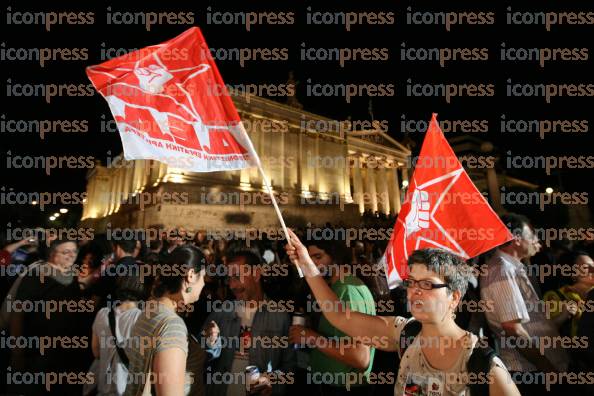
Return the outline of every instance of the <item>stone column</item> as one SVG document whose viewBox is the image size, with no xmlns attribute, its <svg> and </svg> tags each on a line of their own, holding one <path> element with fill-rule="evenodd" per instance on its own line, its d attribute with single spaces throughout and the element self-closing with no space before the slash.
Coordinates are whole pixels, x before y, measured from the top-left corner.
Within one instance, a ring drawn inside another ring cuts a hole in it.
<svg viewBox="0 0 594 396">
<path fill-rule="evenodd" d="M 90 209 L 90 205 L 94 202 L 93 195 L 95 184 L 95 179 L 96 169 L 93 174 L 89 179 L 87 183 L 86 191 L 87 193 L 86 202 L 83 203 L 83 210 L 82 214 L 81 219 L 86 219 L 89 215 Z"/>
<path fill-rule="evenodd" d="M 130 194 L 136 194 L 138 190 L 140 166 L 139 160 L 133 160 L 133 165 L 131 178 L 129 190 L 130 190 Z"/>
<path fill-rule="evenodd" d="M 159 169 L 158 178 L 160 182 L 162 182 L 167 173 L 168 169 L 168 167 L 165 163 L 159 162 Z"/>
<path fill-rule="evenodd" d="M 248 189 L 251 187 L 250 176 L 251 169 L 249 168 L 245 168 L 241 170 L 240 171 L 240 187 L 244 189 Z"/>
<path fill-rule="evenodd" d="M 359 207 L 359 212 L 363 213 L 365 209 L 364 200 L 364 195 L 363 181 L 361 169 L 361 160 L 359 154 L 354 154 L 356 155 L 352 157 L 354 162 L 351 168 L 353 176 L 354 197 L 354 201 Z"/>
<path fill-rule="evenodd" d="M 299 142 L 299 130 L 296 134 L 293 130 L 285 132 L 286 145 L 287 149 L 285 151 L 288 156 L 284 159 L 283 166 L 287 167 L 286 171 L 287 173 L 287 180 L 286 189 L 293 191 L 296 190 L 299 194 L 300 184 L 300 178 L 301 171 L 299 168 L 299 157 L 300 153 Z"/>
<path fill-rule="evenodd" d="M 125 167 L 118 169 L 118 180 L 116 188 L 116 199 L 115 208 L 114 212 L 115 212 L 119 211 L 121 204 L 122 200 L 125 196 L 123 192 L 124 192 L 125 175 L 126 169 Z"/>
<path fill-rule="evenodd" d="M 394 214 L 398 214 L 401 208 L 401 204 L 400 187 L 398 173 L 398 167 L 393 169 L 388 169 L 388 174 L 390 175 L 389 180 L 391 180 L 391 188 L 390 192 L 392 207 Z"/>
<path fill-rule="evenodd" d="M 368 194 L 370 203 L 369 208 L 374 213 L 378 211 L 377 188 L 376 190 L 375 174 L 374 169 L 370 168 L 365 168 L 366 188 L 366 193 Z"/>
<path fill-rule="evenodd" d="M 128 201 L 131 192 L 132 180 L 133 173 L 134 169 L 130 167 L 131 163 L 131 161 L 125 161 L 124 163 L 123 174 L 124 172 L 122 187 L 122 195 L 124 198 L 124 200 Z"/>
<path fill-rule="evenodd" d="M 148 183 L 147 181 L 148 186 L 152 187 L 157 181 L 159 172 L 159 168 L 160 166 L 158 162 L 154 160 L 147 160 L 148 166 Z"/>
<path fill-rule="evenodd" d="M 110 198 L 108 203 L 108 207 L 107 214 L 110 214 L 114 212 L 117 204 L 117 196 L 118 192 L 117 190 L 118 186 L 119 170 L 118 168 L 112 168 L 109 173 L 109 177 L 111 178 L 110 187 Z"/>
<path fill-rule="evenodd" d="M 389 193 L 387 179 L 387 173 L 385 167 L 378 167 L 375 171 L 377 187 L 379 193 L 378 197 L 379 207 L 380 211 L 385 214 L 388 215 L 390 211 L 390 206 Z M 385 162 L 383 162 L 381 166 L 385 166 Z"/>
<path fill-rule="evenodd" d="M 149 182 L 148 180 L 149 176 L 149 169 L 150 171 L 149 165 L 150 161 L 148 160 L 142 160 L 142 164 L 141 179 L 139 189 L 141 190 L 145 190 Z"/>
<path fill-rule="evenodd" d="M 305 171 L 305 167 L 308 165 L 304 162 L 303 151 L 303 132 L 299 129 L 297 133 L 297 148 L 295 153 L 296 163 L 296 185 L 297 195 L 300 196 L 304 188 L 303 183 L 303 179 Z"/>
<path fill-rule="evenodd" d="M 107 188 L 101 191 L 99 195 L 95 194 L 95 199 L 100 199 L 99 207 L 101 208 L 101 212 L 98 212 L 99 216 L 104 217 L 108 215 L 111 209 L 111 204 L 112 200 L 114 177 L 115 175 L 112 169 L 107 169 L 106 173 L 106 177 L 107 181 L 105 183 Z"/>
<path fill-rule="evenodd" d="M 92 198 L 93 200 L 90 214 L 96 217 L 105 217 L 109 212 L 109 208 L 112 188 L 113 176 L 113 169 L 104 169 L 100 168 L 101 172 L 95 175 L 95 184 L 93 190 Z"/>
<path fill-rule="evenodd" d="M 274 167 L 276 168 L 275 173 L 279 175 L 278 186 L 278 191 L 286 190 L 289 185 L 287 178 L 289 172 L 285 170 L 284 161 L 286 157 L 285 140 L 285 132 L 277 132 L 273 139 L 277 138 L 280 142 L 280 150 L 274 154 L 274 145 L 273 148 L 273 152 L 272 154 L 276 156 L 274 163 Z M 271 134 L 275 132 L 273 132 L 267 132 Z"/>
<path fill-rule="evenodd" d="M 300 139 L 300 158 L 301 162 L 300 166 L 301 174 L 301 192 L 306 191 L 311 191 L 314 187 L 313 169 L 317 164 L 315 157 L 315 143 L 313 142 L 314 138 L 304 132 L 301 132 Z"/>
<path fill-rule="evenodd" d="M 134 169 L 132 183 L 132 188 L 131 186 L 132 193 L 136 193 L 141 189 L 142 183 L 142 176 L 144 169 L 144 160 L 135 160 L 134 163 Z"/>
<path fill-rule="evenodd" d="M 97 170 L 93 176 L 93 180 L 88 192 L 86 204 L 87 204 L 87 217 L 99 217 L 103 216 L 106 211 L 107 206 L 105 192 L 107 183 L 105 179 L 105 175 L 103 172 L 99 173 L 99 170 Z"/>
<path fill-rule="evenodd" d="M 343 202 L 348 203 L 353 202 L 353 198 L 351 195 L 351 187 L 350 183 L 351 177 L 351 168 L 352 168 L 350 159 L 348 155 L 348 149 L 345 143 L 343 146 L 343 158 L 345 158 L 345 167 L 343 170 L 343 178 L 344 182 L 343 189 L 343 196 L 340 198 L 345 200 Z"/>
</svg>

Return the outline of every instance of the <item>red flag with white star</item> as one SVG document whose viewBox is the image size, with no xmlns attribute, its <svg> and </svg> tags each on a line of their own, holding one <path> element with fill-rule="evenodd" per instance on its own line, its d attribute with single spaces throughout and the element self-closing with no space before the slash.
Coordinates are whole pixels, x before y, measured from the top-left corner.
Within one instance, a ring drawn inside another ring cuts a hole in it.
<svg viewBox="0 0 594 396">
<path fill-rule="evenodd" d="M 399 214 L 389 243 L 383 258 L 389 287 L 394 289 L 401 280 L 406 278 L 408 257 L 414 250 L 426 248 L 440 248 L 455 254 L 464 259 L 472 258 L 512 239 L 512 235 L 473 183 L 445 138 L 436 119 L 436 114 L 433 114 L 416 164 L 414 173 L 409 183 L 406 199 Z"/>
</svg>

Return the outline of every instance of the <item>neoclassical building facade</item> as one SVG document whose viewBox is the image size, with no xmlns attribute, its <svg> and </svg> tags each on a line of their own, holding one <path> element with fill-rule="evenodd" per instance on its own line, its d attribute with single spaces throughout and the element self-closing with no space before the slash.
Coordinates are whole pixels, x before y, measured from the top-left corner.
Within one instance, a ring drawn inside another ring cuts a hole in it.
<svg viewBox="0 0 594 396">
<path fill-rule="evenodd" d="M 352 130 L 343 123 L 304 111 L 299 108 L 258 97 L 235 95 L 233 99 L 272 186 L 280 208 L 288 225 L 323 224 L 327 222 L 334 224 L 355 225 L 360 221 L 360 215 L 366 210 L 388 214 L 399 212 L 401 203 L 401 187 L 407 184 L 408 175 L 406 166 L 410 151 L 379 128 L 367 130 Z M 106 164 L 97 164 L 87 175 L 87 198 L 83 207 L 82 224 L 100 229 L 107 227 L 183 227 L 187 229 L 229 229 L 250 227 L 263 228 L 269 227 L 278 228 L 279 224 L 257 168 L 222 172 L 196 173 L 174 168 L 153 160 L 124 161 L 120 156 Z"/>
</svg>

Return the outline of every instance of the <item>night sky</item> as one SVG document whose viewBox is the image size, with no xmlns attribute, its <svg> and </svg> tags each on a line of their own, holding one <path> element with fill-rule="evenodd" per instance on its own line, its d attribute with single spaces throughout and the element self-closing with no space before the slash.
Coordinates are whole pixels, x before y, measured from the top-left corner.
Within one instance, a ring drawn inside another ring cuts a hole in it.
<svg viewBox="0 0 594 396">
<path fill-rule="evenodd" d="M 86 169 L 54 169 L 49 176 L 43 169 L 7 169 L 9 156 L 92 156 L 104 162 L 108 153 L 117 154 L 122 150 L 117 133 L 100 132 L 101 121 L 111 119 L 107 104 L 99 95 L 76 97 L 54 97 L 48 104 L 43 97 L 12 96 L 11 86 L 17 84 L 89 84 L 84 67 L 102 62 L 101 51 L 108 48 L 134 49 L 161 42 L 176 36 L 191 26 L 199 26 L 210 48 L 287 48 L 288 60 L 266 61 L 246 61 L 243 68 L 237 60 L 217 60 L 218 67 L 227 84 L 286 84 L 290 70 L 298 81 L 297 98 L 308 111 L 335 119 L 370 120 L 369 103 L 371 98 L 374 119 L 389 121 L 389 134 L 401 142 L 404 138 L 417 144 L 412 155 L 418 154 L 424 133 L 414 132 L 403 134 L 401 119 L 429 120 L 433 111 L 446 120 L 488 120 L 489 131 L 466 133 L 493 142 L 498 152 L 504 154 L 510 149 L 514 155 L 592 155 L 592 97 L 553 97 L 548 104 L 543 97 L 510 97 L 506 95 L 507 83 L 591 84 L 593 24 L 551 26 L 549 32 L 544 25 L 507 25 L 508 7 L 515 11 L 563 11 L 588 12 L 580 2 L 554 2 L 561 7 L 514 2 L 441 2 L 434 6 L 426 2 L 315 2 L 243 2 L 238 6 L 221 2 L 139 2 L 124 8 L 121 2 L 82 2 L 48 6 L 27 5 L 35 3 L 8 1 L 1 10 L 2 37 L 3 103 L 2 120 L 88 120 L 88 131 L 84 133 L 48 132 L 42 140 L 38 133 L 10 133 L 2 126 L 2 191 L 84 191 Z M 594 197 L 591 169 L 564 169 L 548 175 L 543 169 L 527 170 L 508 169 L 507 173 L 538 184 L 570 192 L 587 192 Z M 454 97 L 448 104 L 444 97 L 407 97 L 407 81 L 414 83 L 494 84 L 494 97 Z M 508 119 L 541 120 L 587 120 L 590 125 L 585 133 L 549 133 L 542 140 L 537 133 L 500 133 L 502 114 Z M 355 97 L 348 104 L 344 97 L 313 97 L 307 95 L 307 83 L 394 84 L 395 95 L 387 97 Z M 342 68 L 338 61 L 301 61 L 300 49 L 309 48 L 385 48 L 389 50 L 388 60 L 368 61 L 347 61 Z M 351 26 L 349 32 L 342 24 L 326 25 L 308 25 L 308 6 L 312 12 L 394 12 L 394 24 Z M 451 25 L 449 31 L 441 24 L 408 25 L 407 18 L 416 11 L 494 12 L 494 24 L 472 25 Z M 403 48 L 487 48 L 488 60 L 446 62 L 442 68 L 438 61 L 413 61 L 400 59 Z M 148 32 L 144 25 L 107 25 L 108 6 L 112 11 L 193 13 L 191 24 L 153 25 Z M 551 48 L 586 49 L 586 60 L 547 61 L 542 68 L 537 61 L 500 61 L 502 44 L 507 48 Z M 270 11 L 293 13 L 294 25 L 256 25 L 247 30 L 245 25 L 211 24 L 213 12 Z M 42 24 L 15 24 L 12 13 L 54 11 L 93 12 L 94 24 L 52 25 L 49 32 Z M 9 48 L 86 48 L 87 60 L 48 60 L 42 68 L 38 60 L 8 60 L 4 51 Z M 0 219 L 33 223 L 48 217 L 29 205 L 17 206 L 2 204 Z M 465 133 L 445 133 L 448 138 Z M 80 209 L 72 207 L 73 218 Z M 285 103 L 286 98 L 270 98 Z"/>
</svg>

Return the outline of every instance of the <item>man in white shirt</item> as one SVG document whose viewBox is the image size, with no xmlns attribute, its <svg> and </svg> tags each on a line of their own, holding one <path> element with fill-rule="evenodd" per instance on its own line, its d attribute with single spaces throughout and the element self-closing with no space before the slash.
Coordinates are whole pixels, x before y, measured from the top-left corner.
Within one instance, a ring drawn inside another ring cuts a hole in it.
<svg viewBox="0 0 594 396">
<path fill-rule="evenodd" d="M 531 394 L 537 390 L 535 386 L 524 387 L 520 381 L 526 384 L 536 379 L 527 377 L 538 372 L 565 371 L 568 363 L 567 355 L 558 342 L 556 347 L 539 348 L 542 340 L 560 336 L 553 323 L 547 319 L 544 304 L 539 298 L 528 276 L 525 266 L 521 260 L 528 259 L 536 254 L 540 248 L 540 244 L 531 227 L 527 218 L 514 214 L 502 215 L 502 220 L 512 232 L 514 239 L 507 243 L 498 247 L 487 263 L 487 271 L 482 272 L 480 280 L 481 298 L 493 309 L 485 311 L 486 317 L 494 337 L 499 354 L 515 380 L 522 394 Z"/>
</svg>

